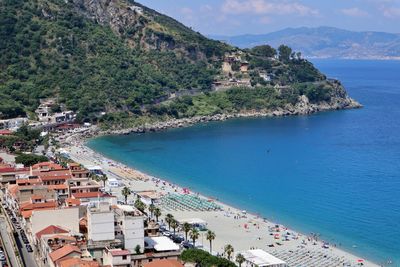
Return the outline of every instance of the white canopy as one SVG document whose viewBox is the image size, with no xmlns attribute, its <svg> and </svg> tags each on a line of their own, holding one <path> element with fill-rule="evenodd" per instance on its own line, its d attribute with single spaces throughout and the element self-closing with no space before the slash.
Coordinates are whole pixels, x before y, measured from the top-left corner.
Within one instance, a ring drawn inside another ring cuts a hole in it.
<svg viewBox="0 0 400 267">
<path fill-rule="evenodd" d="M 160 237 L 145 237 L 146 248 L 152 248 L 157 251 L 159 252 L 166 251 L 175 251 L 180 249 L 178 245 L 173 242 L 172 240 L 167 237 L 163 236 L 158 236 Z"/>
<path fill-rule="evenodd" d="M 283 261 L 270 254 L 263 250 L 259 249 L 254 249 L 256 250 L 249 250 L 244 252 L 240 252 L 240 254 L 242 254 L 246 260 L 246 261 L 261 267 L 287 267 L 287 263 Z"/>
<path fill-rule="evenodd" d="M 207 225 L 207 222 L 201 219 L 197 218 L 191 218 L 189 219 L 182 219 L 178 220 L 180 224 L 187 223 L 191 224 L 192 225 L 196 224 L 199 225 Z"/>
</svg>

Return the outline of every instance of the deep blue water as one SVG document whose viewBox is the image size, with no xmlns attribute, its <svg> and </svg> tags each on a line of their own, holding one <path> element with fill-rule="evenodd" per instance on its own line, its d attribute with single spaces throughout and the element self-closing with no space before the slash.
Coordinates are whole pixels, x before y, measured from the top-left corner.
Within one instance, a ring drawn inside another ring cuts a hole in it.
<svg viewBox="0 0 400 267">
<path fill-rule="evenodd" d="M 379 263 L 391 259 L 395 262 L 394 266 L 400 266 L 400 61 L 342 61 L 323 60 L 313 62 L 330 77 L 340 78 L 351 96 L 365 105 L 364 109 L 330 112 L 309 116 L 262 119 L 245 119 L 199 125 L 184 129 L 177 129 L 164 132 L 139 135 L 104 137 L 89 141 L 90 147 L 114 159 L 152 174 L 192 188 L 205 194 L 213 196 L 244 209 L 260 213 L 265 217 L 306 233 L 321 233 L 324 239 L 340 244 L 348 250 Z"/>
</svg>

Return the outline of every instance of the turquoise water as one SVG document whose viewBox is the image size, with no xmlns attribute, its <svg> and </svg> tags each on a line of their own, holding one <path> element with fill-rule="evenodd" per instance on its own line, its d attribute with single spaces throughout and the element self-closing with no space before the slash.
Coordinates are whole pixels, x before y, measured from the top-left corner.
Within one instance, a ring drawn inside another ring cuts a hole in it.
<svg viewBox="0 0 400 267">
<path fill-rule="evenodd" d="M 340 244 L 343 248 L 380 263 L 390 259 L 396 262 L 391 266 L 400 266 L 400 71 L 400 61 L 314 61 L 330 77 L 340 78 L 350 94 L 366 107 L 362 109 L 330 112 L 309 116 L 262 119 L 244 119 L 198 125 L 190 128 L 169 130 L 165 132 L 138 135 L 106 137 L 90 140 L 89 146 L 109 157 L 152 174 L 189 187 L 237 206 L 261 214 L 265 217 L 306 233 L 322 233 L 323 239 Z"/>
</svg>

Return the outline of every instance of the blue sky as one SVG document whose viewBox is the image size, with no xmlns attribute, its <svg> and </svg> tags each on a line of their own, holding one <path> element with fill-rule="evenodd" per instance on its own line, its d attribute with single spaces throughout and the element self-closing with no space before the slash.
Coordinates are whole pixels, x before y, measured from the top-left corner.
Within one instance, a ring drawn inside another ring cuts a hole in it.
<svg viewBox="0 0 400 267">
<path fill-rule="evenodd" d="M 312 26 L 332 26 L 352 30 L 363 31 L 367 30 L 393 32 L 400 33 L 400 0 L 138 0 L 138 2 L 171 16 L 198 31 L 204 34 L 233 35 L 249 33 L 255 34 L 266 33 L 289 27 Z"/>
</svg>

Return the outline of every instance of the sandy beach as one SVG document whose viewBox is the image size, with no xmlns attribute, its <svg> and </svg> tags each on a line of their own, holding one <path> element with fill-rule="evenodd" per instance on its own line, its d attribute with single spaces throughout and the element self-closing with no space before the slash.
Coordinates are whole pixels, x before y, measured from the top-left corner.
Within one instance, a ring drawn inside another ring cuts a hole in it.
<svg viewBox="0 0 400 267">
<path fill-rule="evenodd" d="M 215 202 L 223 208 L 217 211 L 176 210 L 166 207 L 162 207 L 162 218 L 169 212 L 177 219 L 199 218 L 207 222 L 207 228 L 215 232 L 217 238 L 212 242 L 213 254 L 222 254 L 226 244 L 230 244 L 234 247 L 235 252 L 247 250 L 253 248 L 260 248 L 272 254 L 285 261 L 291 266 L 380 266 L 374 263 L 345 251 L 333 244 L 328 244 L 316 235 L 308 236 L 295 231 L 282 225 L 277 226 L 274 222 L 267 221 L 259 216 L 238 209 L 220 202 Z M 85 140 L 80 133 L 63 136 L 61 141 L 62 149 L 68 152 L 71 159 L 85 166 L 100 166 L 109 178 L 116 178 L 135 192 L 154 190 L 161 194 L 180 193 L 184 190 L 178 185 L 171 183 L 160 178 L 151 176 L 105 157 L 85 146 Z M 196 244 L 202 246 L 205 250 L 209 251 L 209 243 L 206 239 L 204 231 L 200 236 Z M 118 196 L 118 200 L 123 200 L 121 193 L 123 187 L 105 189 Z M 205 200 L 209 200 L 200 194 L 191 192 L 191 193 Z M 132 194 L 127 200 L 135 200 Z"/>
</svg>

